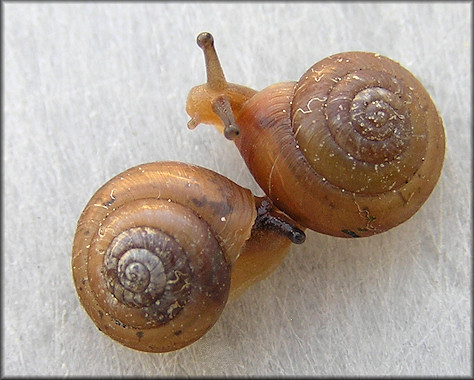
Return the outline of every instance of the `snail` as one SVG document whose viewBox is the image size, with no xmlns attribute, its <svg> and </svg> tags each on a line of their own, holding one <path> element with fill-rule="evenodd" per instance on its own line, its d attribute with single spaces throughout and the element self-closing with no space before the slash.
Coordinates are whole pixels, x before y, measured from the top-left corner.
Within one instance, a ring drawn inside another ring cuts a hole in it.
<svg viewBox="0 0 474 380">
<path fill-rule="evenodd" d="M 85 207 L 78 221 L 73 244 L 72 263 L 73 279 L 80 302 L 99 330 L 126 346 L 137 350 L 151 352 L 167 352 L 185 347 L 202 337 L 217 321 L 227 301 L 238 296 L 251 284 L 262 279 L 276 269 L 287 253 L 292 242 L 301 244 L 305 238 L 304 230 L 274 206 L 267 197 L 258 197 L 225 177 L 205 168 L 183 163 L 166 161 L 145 164 L 131 168 L 117 175 L 97 190 Z"/>
<path fill-rule="evenodd" d="M 207 82 L 190 90 L 186 105 L 191 130 L 201 123 L 214 125 L 229 139 L 234 140 L 252 174 L 267 196 L 258 197 L 229 179 L 202 167 L 176 162 L 157 162 L 140 165 L 120 173 L 97 190 L 85 207 L 78 222 L 73 245 L 72 263 L 73 279 L 81 304 L 99 329 L 113 339 L 132 349 L 149 352 L 166 352 L 180 349 L 198 340 L 216 323 L 228 300 L 237 297 L 252 284 L 268 276 L 282 262 L 292 243 L 304 243 L 306 228 L 338 237 L 365 237 L 386 231 L 409 219 L 429 197 L 439 178 L 444 160 L 445 140 L 443 123 L 428 93 L 413 75 L 397 63 L 378 54 L 363 52 L 349 52 L 332 55 L 315 64 L 296 82 L 284 82 L 272 85 L 259 92 L 247 87 L 227 82 L 215 51 L 212 34 L 202 32 L 196 39 L 206 59 Z"/>
<path fill-rule="evenodd" d="M 214 125 L 229 139 L 234 141 L 253 176 L 275 206 L 303 226 L 318 232 L 338 237 L 365 237 L 386 231 L 409 219 L 429 197 L 439 178 L 444 160 L 445 140 L 443 122 L 429 94 L 422 85 L 410 72 L 394 61 L 379 54 L 355 51 L 335 54 L 318 62 L 308 69 L 297 82 L 284 82 L 271 85 L 259 92 L 243 86 L 227 82 L 215 50 L 213 36 L 205 32 L 198 35 L 197 42 L 204 52 L 208 83 L 192 88 L 187 99 L 186 110 L 190 117 L 188 126 L 191 130 L 201 123 Z"/>
</svg>

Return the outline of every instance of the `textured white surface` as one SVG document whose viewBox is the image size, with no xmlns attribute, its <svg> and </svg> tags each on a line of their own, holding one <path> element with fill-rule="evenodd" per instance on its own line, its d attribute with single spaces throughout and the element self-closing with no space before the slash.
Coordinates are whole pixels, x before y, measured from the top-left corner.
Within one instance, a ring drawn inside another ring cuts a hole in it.
<svg viewBox="0 0 474 380">
<path fill-rule="evenodd" d="M 3 375 L 394 375 L 471 375 L 471 148 L 471 3 L 376 4 L 372 3 L 217 3 L 139 3 L 89 3 L 67 4 L 41 3 L 4 3 L 4 243 L 3 266 L 4 306 Z M 448 142 L 442 179 L 423 208 L 408 222 L 380 236 L 360 240 L 338 239 L 310 232 L 304 246 L 295 246 L 278 271 L 227 306 L 220 320 L 203 339 L 180 351 L 163 355 L 135 352 L 112 341 L 96 329 L 79 304 L 73 287 L 70 266 L 71 247 L 77 219 L 92 193 L 110 177 L 136 164 L 160 160 L 178 160 L 206 166 L 261 194 L 233 145 L 207 125 L 190 132 L 186 127 L 185 101 L 188 90 L 205 79 L 202 51 L 194 43 L 200 31 L 212 31 L 228 79 L 258 89 L 282 80 L 295 80 L 315 62 L 331 54 L 347 50 L 370 50 L 393 58 L 414 73 L 428 89 L 444 120 Z"/>
</svg>

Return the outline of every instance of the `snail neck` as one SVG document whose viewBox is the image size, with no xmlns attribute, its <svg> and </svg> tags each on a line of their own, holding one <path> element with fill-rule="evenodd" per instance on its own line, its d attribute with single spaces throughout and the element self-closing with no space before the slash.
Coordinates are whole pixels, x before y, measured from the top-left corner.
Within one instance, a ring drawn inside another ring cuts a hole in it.
<svg viewBox="0 0 474 380">
<path fill-rule="evenodd" d="M 303 229 L 299 228 L 296 222 L 284 213 L 275 207 L 270 199 L 266 196 L 264 197 L 256 197 L 257 217 L 253 227 L 253 231 L 261 230 L 265 231 L 268 230 L 277 232 L 278 234 L 296 244 L 300 244 L 304 243 L 306 236 Z"/>
<path fill-rule="evenodd" d="M 246 242 L 233 266 L 231 274 L 231 283 L 229 297 L 230 300 L 235 299 L 247 289 L 251 285 L 265 278 L 273 272 L 282 262 L 288 253 L 292 243 L 299 244 L 303 243 L 305 239 L 305 233 L 293 220 L 275 207 L 268 197 L 255 197 L 255 202 L 257 214 L 251 233 L 250 237 Z"/>
</svg>

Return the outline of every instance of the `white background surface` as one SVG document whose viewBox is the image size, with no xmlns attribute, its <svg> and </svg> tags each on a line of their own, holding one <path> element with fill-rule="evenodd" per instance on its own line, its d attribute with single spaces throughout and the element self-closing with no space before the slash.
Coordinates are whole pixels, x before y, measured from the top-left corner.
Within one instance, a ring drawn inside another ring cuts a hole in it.
<svg viewBox="0 0 474 380">
<path fill-rule="evenodd" d="M 6 375 L 464 375 L 471 374 L 471 124 L 471 4 L 465 3 L 234 3 L 77 3 L 4 3 L 4 135 L 3 370 Z M 279 270 L 226 307 L 218 323 L 199 342 L 170 354 L 145 354 L 122 347 L 98 331 L 79 304 L 72 281 L 70 263 L 72 241 L 78 217 L 93 192 L 112 176 L 139 163 L 173 159 L 206 166 L 261 194 L 234 146 L 207 125 L 190 132 L 186 127 L 185 99 L 189 89 L 205 80 L 203 54 L 194 41 L 200 31 L 212 31 L 228 80 L 260 89 L 278 81 L 295 80 L 315 62 L 331 54 L 347 50 L 369 50 L 389 56 L 413 72 L 428 89 L 444 120 L 448 144 L 442 176 L 430 199 L 410 221 L 380 236 L 360 240 L 339 239 L 310 232 L 304 246 L 294 246 Z"/>
</svg>

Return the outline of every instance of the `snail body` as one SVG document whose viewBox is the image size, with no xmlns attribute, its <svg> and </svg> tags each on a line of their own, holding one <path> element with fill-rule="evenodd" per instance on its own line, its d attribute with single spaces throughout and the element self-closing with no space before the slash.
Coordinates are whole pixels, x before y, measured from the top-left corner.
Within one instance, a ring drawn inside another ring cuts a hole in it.
<svg viewBox="0 0 474 380">
<path fill-rule="evenodd" d="M 303 226 L 322 233 L 340 237 L 360 237 L 373 235 L 390 229 L 410 218 L 428 198 L 439 178 L 444 158 L 445 140 L 442 121 L 428 93 L 417 79 L 399 64 L 378 54 L 363 52 L 345 52 L 328 57 L 310 67 L 298 82 L 284 82 L 272 85 L 259 92 L 249 89 L 236 91 L 237 85 L 227 83 L 221 69 L 217 71 L 218 61 L 207 65 L 208 83 L 191 89 L 187 104 L 187 112 L 192 117 L 188 126 L 192 128 L 201 122 L 213 124 L 235 143 L 256 181 L 277 207 Z M 198 36 L 198 44 L 203 49 L 207 62 L 217 60 L 211 34 L 203 33 Z"/>
<path fill-rule="evenodd" d="M 127 346 L 141 351 L 166 352 L 187 346 L 201 337 L 215 324 L 228 300 L 244 291 L 249 285 L 263 278 L 274 270 L 284 258 L 292 241 L 297 242 L 304 240 L 304 232 L 286 222 L 289 218 L 271 206 L 267 198 L 253 196 L 250 191 L 241 187 L 224 177 L 204 168 L 177 162 L 155 162 L 134 167 L 114 177 L 96 192 L 86 206 L 78 222 L 73 246 L 72 265 L 74 282 L 81 303 L 98 328 L 112 338 Z"/>
</svg>

